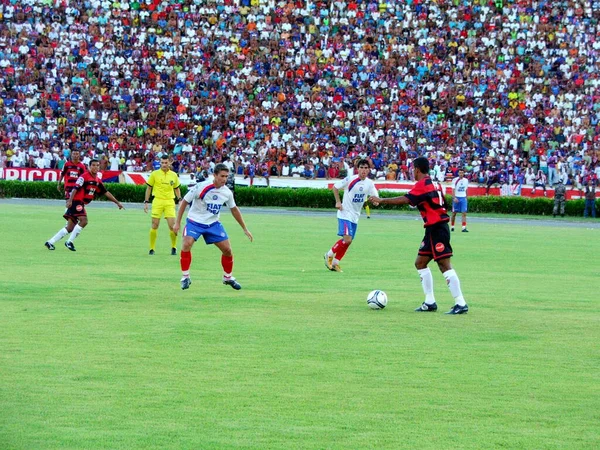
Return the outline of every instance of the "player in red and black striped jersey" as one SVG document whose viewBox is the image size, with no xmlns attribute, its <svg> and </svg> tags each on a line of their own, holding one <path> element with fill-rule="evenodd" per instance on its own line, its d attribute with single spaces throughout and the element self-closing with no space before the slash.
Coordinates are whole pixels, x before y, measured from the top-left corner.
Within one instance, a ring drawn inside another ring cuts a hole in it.
<svg viewBox="0 0 600 450">
<path fill-rule="evenodd" d="M 67 209 L 63 217 L 67 220 L 67 225 L 59 230 L 57 234 L 44 243 L 49 250 L 55 250 L 54 244 L 68 234 L 71 233 L 69 239 L 65 242 L 65 246 L 72 251 L 76 251 L 74 246 L 73 241 L 88 223 L 85 205 L 89 204 L 96 196 L 105 195 L 110 200 L 117 205 L 119 209 L 124 209 L 123 205 L 109 192 L 107 191 L 98 175 L 99 169 L 99 160 L 92 160 L 90 163 L 90 170 L 83 173 L 76 181 L 69 198 L 66 203 Z"/>
<path fill-rule="evenodd" d="M 468 307 L 463 297 L 458 277 L 450 262 L 452 255 L 452 248 L 450 244 L 450 231 L 448 225 L 449 218 L 445 198 L 441 184 L 434 181 L 429 177 L 430 164 L 428 160 L 422 156 L 413 160 L 413 167 L 416 183 L 411 191 L 402 197 L 384 198 L 370 197 L 369 201 L 376 206 L 380 204 L 394 204 L 398 205 L 407 204 L 417 207 L 424 221 L 425 235 L 419 249 L 415 264 L 420 277 L 425 296 L 425 302 L 415 311 L 422 312 L 432 312 L 437 311 L 437 306 L 433 292 L 433 280 L 428 264 L 432 259 L 437 262 L 438 266 L 447 282 L 451 293 L 455 301 L 455 306 L 446 314 L 463 314 L 468 312 Z"/>
<path fill-rule="evenodd" d="M 68 200 L 78 178 L 87 171 L 85 165 L 80 160 L 80 152 L 77 148 L 71 151 L 71 160 L 67 162 L 64 166 L 57 183 L 57 188 L 59 192 L 62 192 L 61 187 L 61 182 L 64 178 L 64 188 L 65 200 Z"/>
</svg>

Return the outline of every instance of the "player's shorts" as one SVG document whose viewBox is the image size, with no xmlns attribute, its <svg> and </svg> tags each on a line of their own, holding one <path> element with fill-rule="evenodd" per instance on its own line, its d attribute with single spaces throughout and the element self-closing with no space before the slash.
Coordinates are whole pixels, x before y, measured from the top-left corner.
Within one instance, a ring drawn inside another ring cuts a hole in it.
<svg viewBox="0 0 600 450">
<path fill-rule="evenodd" d="M 435 261 L 453 256 L 453 252 L 450 243 L 450 230 L 447 222 L 444 222 L 425 228 L 425 235 L 419 249 L 418 255 L 431 257 Z"/>
<path fill-rule="evenodd" d="M 187 219 L 183 234 L 183 236 L 192 236 L 196 242 L 201 235 L 207 245 L 217 243 L 228 239 L 228 236 L 224 228 L 220 222 L 215 222 L 209 225 L 201 224 L 188 219 Z"/>
<path fill-rule="evenodd" d="M 160 219 L 164 213 L 165 218 L 176 218 L 175 204 L 173 199 L 166 200 L 160 199 L 155 198 L 152 202 L 152 206 L 151 217 Z"/>
<path fill-rule="evenodd" d="M 352 222 L 348 220 L 338 218 L 338 236 L 342 236 L 347 235 L 351 236 L 354 240 L 354 237 L 356 233 L 358 224 Z"/>
<path fill-rule="evenodd" d="M 67 220 L 71 220 L 77 222 L 79 218 L 87 216 L 84 202 L 78 201 L 73 201 L 70 208 L 67 208 L 63 216 Z"/>
<path fill-rule="evenodd" d="M 454 213 L 467 213 L 467 197 L 456 197 L 457 202 L 452 202 L 453 209 L 452 209 Z"/>
</svg>

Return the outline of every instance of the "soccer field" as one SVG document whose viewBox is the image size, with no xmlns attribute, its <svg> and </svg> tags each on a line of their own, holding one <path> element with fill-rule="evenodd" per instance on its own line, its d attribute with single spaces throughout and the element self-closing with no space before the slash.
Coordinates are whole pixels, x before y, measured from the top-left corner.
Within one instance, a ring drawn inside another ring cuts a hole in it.
<svg viewBox="0 0 600 450">
<path fill-rule="evenodd" d="M 593 449 L 600 443 L 600 324 L 598 247 L 600 228 L 549 226 L 523 221 L 507 224 L 477 221 L 469 225 L 471 232 L 453 234 L 454 264 L 471 312 L 462 316 L 444 316 L 453 303 L 441 273 L 433 266 L 438 313 L 413 313 L 424 297 L 413 262 L 424 230 L 417 216 L 362 218 L 356 239 L 342 263 L 344 273 L 326 271 L 322 254 L 336 241 L 335 211 L 328 215 L 260 214 L 241 208 L 256 242 L 250 243 L 228 212 L 221 214 L 235 254 L 234 274 L 244 288 L 238 292 L 222 284 L 219 250 L 201 243 L 194 246 L 190 290 L 180 290 L 179 258 L 170 256 L 167 222 L 160 223 L 156 256 L 147 256 L 150 219 L 138 206 L 123 211 L 94 204 L 89 209 L 90 224 L 76 241 L 77 253 L 69 252 L 60 241 L 52 253 L 42 244 L 63 225 L 61 203 L 19 205 L 2 201 L 0 208 L 2 270 L 0 274 L 0 449 L 118 448 L 173 449 L 275 448 L 288 449 L 480 449 L 484 448 Z M 366 304 L 366 294 L 373 289 L 385 290 L 390 302 L 384 311 L 371 311 Z"/>
</svg>

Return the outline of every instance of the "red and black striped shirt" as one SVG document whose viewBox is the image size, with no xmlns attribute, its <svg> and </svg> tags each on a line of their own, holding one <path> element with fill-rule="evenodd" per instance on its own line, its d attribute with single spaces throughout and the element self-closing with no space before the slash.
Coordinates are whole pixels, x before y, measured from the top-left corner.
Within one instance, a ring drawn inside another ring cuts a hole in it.
<svg viewBox="0 0 600 450">
<path fill-rule="evenodd" d="M 86 168 L 84 164 L 80 162 L 76 164 L 71 161 L 65 162 L 61 175 L 64 179 L 65 198 L 68 199 L 70 196 L 71 190 L 76 187 L 76 183 L 79 177 L 86 172 Z"/>
<path fill-rule="evenodd" d="M 84 202 L 84 204 L 89 204 L 97 196 L 104 195 L 107 191 L 100 178 L 97 177 L 86 171 L 85 173 L 78 178 L 75 184 L 75 189 L 78 189 L 72 201 L 77 201 Z"/>
<path fill-rule="evenodd" d="M 424 227 L 428 227 L 440 223 L 448 222 L 449 218 L 446 207 L 445 199 L 442 186 L 439 182 L 435 182 L 428 176 L 416 183 L 412 190 L 405 195 L 408 199 L 411 206 L 417 207 L 424 221 Z"/>
</svg>

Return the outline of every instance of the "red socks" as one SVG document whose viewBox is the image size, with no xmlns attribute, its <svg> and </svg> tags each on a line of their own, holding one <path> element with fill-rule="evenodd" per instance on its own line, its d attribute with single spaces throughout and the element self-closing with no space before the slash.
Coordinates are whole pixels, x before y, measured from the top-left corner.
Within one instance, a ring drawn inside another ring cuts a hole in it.
<svg viewBox="0 0 600 450">
<path fill-rule="evenodd" d="M 340 240 L 336 242 L 332 248 L 332 251 L 335 255 L 335 259 L 340 260 L 343 258 L 346 252 L 350 245 L 350 243 L 347 244 L 343 239 L 340 239 Z"/>
<path fill-rule="evenodd" d="M 222 255 L 221 258 L 221 263 L 225 274 L 229 275 L 232 273 L 233 265 L 233 256 L 228 256 Z"/>
<path fill-rule="evenodd" d="M 192 259 L 192 256 L 190 251 L 181 251 L 180 256 L 180 260 L 181 270 L 184 272 L 188 272 L 190 268 Z"/>
</svg>

